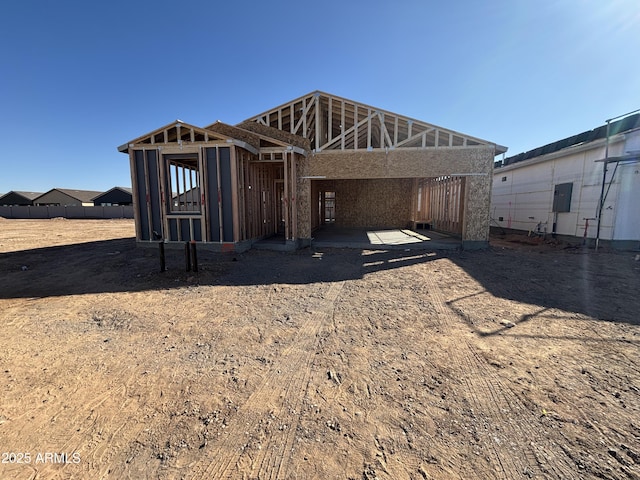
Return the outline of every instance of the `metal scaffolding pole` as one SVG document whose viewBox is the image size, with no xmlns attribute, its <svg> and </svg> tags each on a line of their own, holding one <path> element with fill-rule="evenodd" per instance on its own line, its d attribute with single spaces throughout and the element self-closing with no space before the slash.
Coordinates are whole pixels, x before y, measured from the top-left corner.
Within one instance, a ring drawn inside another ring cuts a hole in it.
<svg viewBox="0 0 640 480">
<path fill-rule="evenodd" d="M 606 132 L 605 153 L 605 157 L 603 161 L 603 174 L 600 197 L 599 199 L 597 217 L 597 224 L 595 244 L 595 250 L 597 251 L 599 246 L 602 214 L 606 197 L 605 190 L 607 173 L 608 169 L 610 130 L 610 125 L 612 120 L 620 119 L 636 113 L 640 111 L 639 109 L 606 120 Z M 613 182 L 613 177 L 610 181 Z"/>
</svg>

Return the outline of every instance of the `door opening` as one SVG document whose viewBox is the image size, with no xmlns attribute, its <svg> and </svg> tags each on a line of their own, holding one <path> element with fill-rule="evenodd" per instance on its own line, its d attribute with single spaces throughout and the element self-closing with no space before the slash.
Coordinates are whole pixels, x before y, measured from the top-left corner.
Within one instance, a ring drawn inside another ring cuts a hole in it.
<svg viewBox="0 0 640 480">
<path fill-rule="evenodd" d="M 320 213 L 321 223 L 326 224 L 331 224 L 335 223 L 336 206 L 335 203 L 335 191 L 327 191 L 321 192 L 320 205 Z"/>
</svg>

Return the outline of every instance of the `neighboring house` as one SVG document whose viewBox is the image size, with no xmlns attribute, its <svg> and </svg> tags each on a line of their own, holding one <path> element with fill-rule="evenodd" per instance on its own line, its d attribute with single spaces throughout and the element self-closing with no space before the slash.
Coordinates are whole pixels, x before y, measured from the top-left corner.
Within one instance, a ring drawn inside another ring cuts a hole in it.
<svg viewBox="0 0 640 480">
<path fill-rule="evenodd" d="M 1 196 L 0 197 L 0 206 L 28 206 L 33 205 L 33 200 L 43 194 L 40 192 L 33 192 L 15 191 L 11 191 Z"/>
<path fill-rule="evenodd" d="M 640 240 L 640 138 L 640 114 L 635 114 L 603 126 L 497 162 L 494 171 L 491 214 L 494 225 L 507 229 L 558 236 L 566 236 L 568 240 L 579 240 L 593 245 L 594 239 L 611 241 L 614 245 L 637 248 Z"/>
<path fill-rule="evenodd" d="M 187 191 L 181 194 L 173 194 L 172 199 L 174 209 L 188 211 L 192 209 L 192 207 L 199 205 L 201 201 L 200 191 L 200 187 L 195 187 L 187 189 Z"/>
<path fill-rule="evenodd" d="M 54 188 L 43 194 L 37 197 L 33 201 L 33 205 L 44 206 L 94 206 L 93 198 L 94 198 L 102 193 L 97 191 L 78 190 Z"/>
<path fill-rule="evenodd" d="M 132 205 L 132 189 L 129 187 L 115 187 L 107 191 L 96 196 L 92 200 L 94 206 L 121 206 Z"/>
<path fill-rule="evenodd" d="M 316 91 L 257 115 L 235 126 L 217 122 L 204 128 L 177 121 L 123 144 L 118 150 L 130 156 L 137 241 L 148 246 L 158 236 L 168 242 L 199 241 L 224 250 L 243 250 L 262 238 L 279 234 L 288 249 L 311 244 L 313 231 L 328 221 L 342 227 L 406 228 L 426 225 L 459 236 L 464 248 L 485 248 L 489 237 L 491 176 L 495 154 L 507 151 L 494 143 L 329 94 Z"/>
</svg>

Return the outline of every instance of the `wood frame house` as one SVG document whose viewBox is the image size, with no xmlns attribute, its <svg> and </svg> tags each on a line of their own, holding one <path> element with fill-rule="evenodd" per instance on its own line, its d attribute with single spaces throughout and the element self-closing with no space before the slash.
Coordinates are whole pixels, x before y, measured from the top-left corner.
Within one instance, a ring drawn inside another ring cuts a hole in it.
<svg viewBox="0 0 640 480">
<path fill-rule="evenodd" d="M 262 238 L 280 235 L 284 244 L 292 248 L 310 245 L 313 231 L 328 221 L 346 227 L 403 228 L 425 226 L 460 236 L 464 248 L 481 248 L 488 245 L 492 169 L 495 155 L 507 149 L 490 142 L 326 93 L 316 91 L 264 112 L 234 126 L 218 122 L 203 128 L 177 121 L 135 139 L 118 148 L 130 157 L 137 242 L 145 244 L 161 239 L 170 242 L 198 241 L 223 250 L 244 250 Z M 327 219 L 326 211 L 336 212 L 333 217 Z"/>
</svg>

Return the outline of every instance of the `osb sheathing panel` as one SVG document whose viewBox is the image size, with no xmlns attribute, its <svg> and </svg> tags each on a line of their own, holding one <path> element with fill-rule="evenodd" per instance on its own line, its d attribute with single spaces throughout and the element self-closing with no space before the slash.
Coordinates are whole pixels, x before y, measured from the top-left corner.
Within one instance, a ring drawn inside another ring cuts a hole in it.
<svg viewBox="0 0 640 480">
<path fill-rule="evenodd" d="M 487 241 L 489 234 L 489 221 L 492 173 L 495 148 L 490 147 L 443 147 L 435 149 L 355 151 L 345 152 L 324 152 L 313 154 L 307 159 L 309 163 L 309 175 L 332 179 L 426 178 L 451 175 L 467 175 L 462 239 L 466 241 Z M 357 218 L 367 203 L 374 204 L 382 195 L 367 196 L 367 202 L 360 201 L 353 208 L 347 207 L 346 216 L 340 219 L 340 199 L 336 192 L 336 222 L 342 222 L 346 225 L 375 226 Z M 408 183 L 407 187 L 395 193 L 410 209 L 412 192 Z M 385 221 L 374 225 L 393 226 L 404 226 L 400 220 L 404 206 L 399 206 L 394 223 Z M 356 190 L 345 190 L 346 198 L 356 197 Z M 385 220 L 393 215 L 384 215 Z M 405 217 L 410 219 L 410 211 Z M 379 208 L 384 209 L 381 203 Z"/>
<path fill-rule="evenodd" d="M 491 174 L 495 150 L 491 147 L 442 147 L 437 149 L 395 150 L 356 151 L 322 152 L 313 154 L 308 158 L 309 164 L 309 176 L 322 176 L 328 179 L 402 178 L 421 178 L 460 174 L 481 173 Z"/>
<path fill-rule="evenodd" d="M 492 175 L 486 176 L 471 176 L 466 178 L 465 206 L 463 220 L 463 229 L 462 236 L 465 241 L 489 241 L 490 213 L 490 208 L 492 181 Z"/>
<path fill-rule="evenodd" d="M 207 127 L 208 130 L 239 140 L 243 141 L 257 149 L 260 147 L 260 140 L 258 136 L 250 132 L 218 121 L 215 123 Z"/>
<path fill-rule="evenodd" d="M 308 163 L 302 155 L 295 154 L 296 161 L 297 185 L 296 200 L 297 214 L 297 234 L 298 238 L 307 239 L 311 238 L 311 180 L 307 178 L 302 178 L 308 176 Z"/>
<path fill-rule="evenodd" d="M 239 128 L 267 137 L 277 140 L 284 143 L 299 147 L 305 150 L 310 150 L 310 141 L 307 139 L 297 135 L 252 121 L 247 121 L 238 125 Z"/>
<path fill-rule="evenodd" d="M 335 180 L 336 204 L 335 225 L 344 227 L 405 228 L 408 224 L 411 215 L 413 179 L 371 179 L 367 180 Z"/>
</svg>

